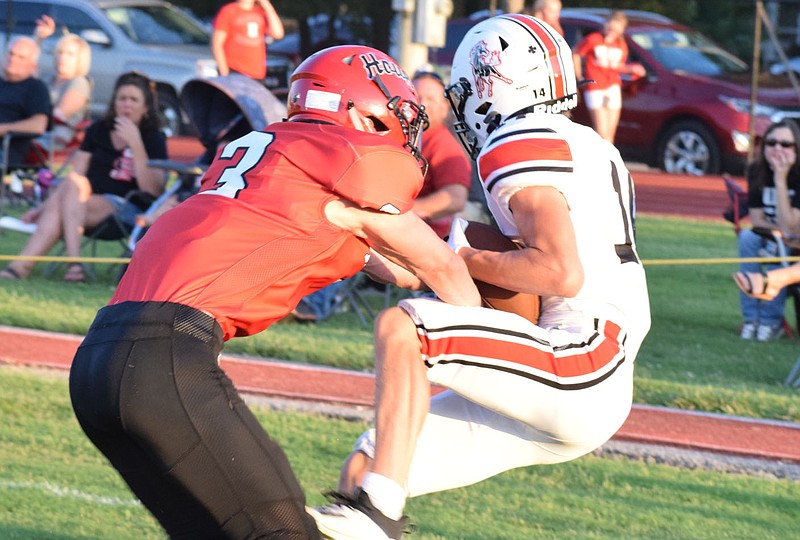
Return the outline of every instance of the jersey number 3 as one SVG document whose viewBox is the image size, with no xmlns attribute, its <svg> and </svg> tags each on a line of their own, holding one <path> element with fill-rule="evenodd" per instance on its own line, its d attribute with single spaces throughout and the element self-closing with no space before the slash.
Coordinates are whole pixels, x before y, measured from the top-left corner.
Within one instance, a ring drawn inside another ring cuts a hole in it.
<svg viewBox="0 0 800 540">
<path fill-rule="evenodd" d="M 245 175 L 258 164 L 264 155 L 268 146 L 274 141 L 274 134 L 254 131 L 227 144 L 220 154 L 219 159 L 232 159 L 240 150 L 244 150 L 236 163 L 224 169 L 215 183 L 216 188 L 200 192 L 204 194 L 214 194 L 236 199 L 240 190 L 247 188 Z"/>
</svg>

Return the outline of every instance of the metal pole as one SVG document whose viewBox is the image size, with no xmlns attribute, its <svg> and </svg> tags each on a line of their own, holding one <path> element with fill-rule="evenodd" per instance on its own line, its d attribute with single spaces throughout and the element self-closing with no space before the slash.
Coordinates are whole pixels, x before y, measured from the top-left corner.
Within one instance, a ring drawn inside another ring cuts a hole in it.
<svg viewBox="0 0 800 540">
<path fill-rule="evenodd" d="M 756 0 L 756 9 L 752 66 L 750 107 L 748 125 L 748 132 L 750 143 L 748 147 L 747 161 L 751 163 L 754 157 L 755 135 L 755 109 L 758 92 L 758 79 L 760 70 L 761 38 L 762 14 L 764 10 L 762 0 Z"/>
<path fill-rule="evenodd" d="M 760 12 L 764 28 L 766 29 L 771 41 L 777 52 L 780 58 L 782 63 L 786 69 L 786 73 L 796 94 L 800 97 L 800 85 L 794 72 L 789 66 L 789 61 L 778 38 L 777 33 L 771 20 L 762 5 Z"/>
<path fill-rule="evenodd" d="M 14 25 L 13 18 L 13 0 L 7 0 L 6 7 L 6 22 L 6 30 L 5 43 L 4 50 L 7 50 L 9 45 L 11 34 L 13 30 Z"/>
</svg>

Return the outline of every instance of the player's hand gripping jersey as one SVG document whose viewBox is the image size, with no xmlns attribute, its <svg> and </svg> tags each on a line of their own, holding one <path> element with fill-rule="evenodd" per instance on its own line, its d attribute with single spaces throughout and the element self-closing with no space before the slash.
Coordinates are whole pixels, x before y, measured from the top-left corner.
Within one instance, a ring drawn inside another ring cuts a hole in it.
<svg viewBox="0 0 800 540">
<path fill-rule="evenodd" d="M 418 162 L 404 149 L 377 136 L 331 125 L 290 122 L 270 125 L 266 132 L 253 132 L 224 146 L 203 179 L 201 192 L 159 218 L 140 243 L 111 303 L 130 301 L 166 301 L 184 304 L 211 314 L 221 325 L 227 338 L 257 333 L 287 314 L 302 297 L 337 280 L 354 275 L 363 267 L 370 248 L 365 241 L 329 223 L 324 214 L 325 203 L 340 197 L 354 202 L 363 207 L 391 213 L 407 212 L 423 182 Z"/>
<path fill-rule="evenodd" d="M 584 263 L 585 284 L 574 298 L 543 296 L 539 325 L 548 328 L 564 326 L 584 317 L 595 317 L 616 321 L 628 330 L 627 350 L 633 358 L 650 326 L 649 306 L 644 271 L 637 255 L 634 234 L 633 184 L 629 173 L 616 149 L 597 135 L 592 129 L 575 123 L 561 115 L 533 115 L 529 114 L 506 122 L 489 136 L 478 158 L 478 166 L 488 205 L 502 232 L 512 238 L 520 238 L 507 203 L 513 194 L 527 186 L 553 186 L 566 198 L 575 232 L 579 256 Z"/>
</svg>

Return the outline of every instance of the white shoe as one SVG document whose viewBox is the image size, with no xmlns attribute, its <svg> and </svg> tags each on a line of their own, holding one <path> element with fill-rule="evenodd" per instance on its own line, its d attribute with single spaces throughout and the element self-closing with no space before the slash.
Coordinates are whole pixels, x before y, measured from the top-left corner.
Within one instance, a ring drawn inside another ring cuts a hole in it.
<svg viewBox="0 0 800 540">
<path fill-rule="evenodd" d="M 740 338 L 744 340 L 751 340 L 755 338 L 758 327 L 757 323 L 751 322 L 745 322 L 741 328 L 740 334 Z"/>
<path fill-rule="evenodd" d="M 2 228 L 19 232 L 29 234 L 33 234 L 36 230 L 38 226 L 34 223 L 26 223 L 17 218 L 9 216 L 0 217 L 0 228 Z"/>
<path fill-rule="evenodd" d="M 786 333 L 781 323 L 776 325 L 759 325 L 756 332 L 756 340 L 762 342 L 770 341 L 780 339 Z"/>
<path fill-rule="evenodd" d="M 337 493 L 332 493 L 334 500 L 332 504 L 318 507 L 306 507 L 306 511 L 313 517 L 323 538 L 331 540 L 401 540 L 408 519 L 404 517 L 399 520 L 393 520 L 387 517 L 373 506 L 367 494 L 359 489 L 353 498 Z"/>
</svg>

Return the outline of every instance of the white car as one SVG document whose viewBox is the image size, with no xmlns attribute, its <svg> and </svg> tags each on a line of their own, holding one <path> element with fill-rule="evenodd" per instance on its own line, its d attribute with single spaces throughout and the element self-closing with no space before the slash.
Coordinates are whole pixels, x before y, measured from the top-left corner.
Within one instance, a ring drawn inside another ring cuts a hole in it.
<svg viewBox="0 0 800 540">
<path fill-rule="evenodd" d="M 57 32 L 42 43 L 42 55 L 40 61 L 40 73 L 45 80 L 53 73 L 53 49 L 60 35 L 65 31 L 78 34 L 90 43 L 92 55 L 90 77 L 93 83 L 92 116 L 96 118 L 104 114 L 110 102 L 114 84 L 119 74 L 134 70 L 144 73 L 156 82 L 161 113 L 165 121 L 167 135 L 188 131 L 188 119 L 181 110 L 179 96 L 185 83 L 193 79 L 217 76 L 216 64 L 211 53 L 209 30 L 188 13 L 162 0 L 13 0 L 8 10 L 4 4 L 0 12 L 0 37 L 4 43 L 10 35 L 32 35 L 37 19 L 45 14 L 53 18 L 57 25 Z M 285 81 L 275 81 L 279 87 Z"/>
</svg>

